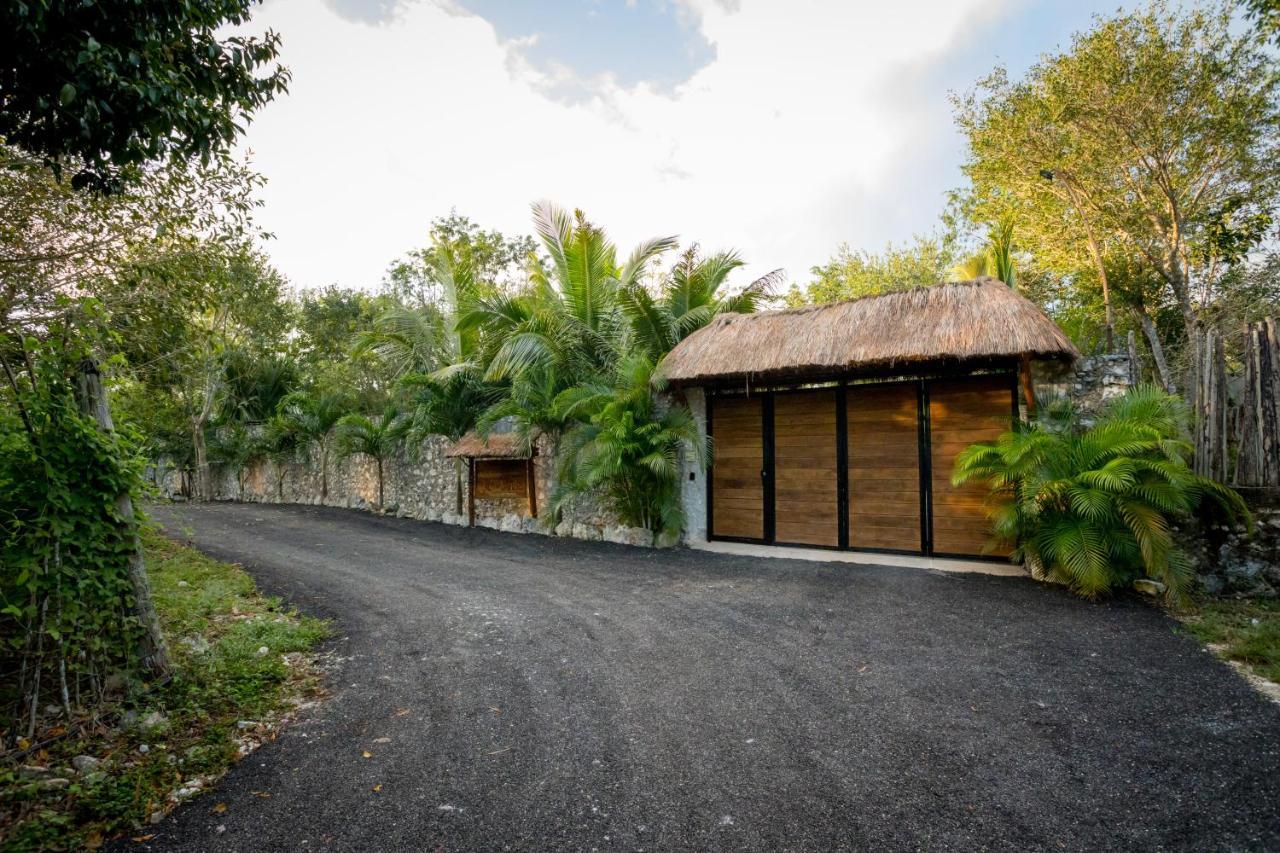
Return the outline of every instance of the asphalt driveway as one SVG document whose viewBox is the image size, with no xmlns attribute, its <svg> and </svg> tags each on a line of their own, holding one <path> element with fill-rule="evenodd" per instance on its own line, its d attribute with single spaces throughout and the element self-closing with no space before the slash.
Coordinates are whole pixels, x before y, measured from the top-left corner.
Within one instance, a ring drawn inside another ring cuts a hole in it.
<svg viewBox="0 0 1280 853">
<path fill-rule="evenodd" d="M 164 850 L 889 849 L 1280 849 L 1280 712 L 1153 608 L 1132 599 L 1092 605 L 1022 579 L 641 549 L 462 529 L 334 509 L 227 504 L 155 509 L 170 531 L 214 556 L 244 563 L 264 589 L 335 623 L 340 664 L 331 699 L 232 770 L 213 795 L 196 798 L 160 824 L 149 846 Z"/>
</svg>

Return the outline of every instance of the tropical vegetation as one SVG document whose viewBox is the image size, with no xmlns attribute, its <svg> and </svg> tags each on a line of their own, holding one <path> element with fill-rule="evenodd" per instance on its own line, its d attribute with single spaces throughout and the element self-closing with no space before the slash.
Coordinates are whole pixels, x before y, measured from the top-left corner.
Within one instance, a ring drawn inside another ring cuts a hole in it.
<svg viewBox="0 0 1280 853">
<path fill-rule="evenodd" d="M 1062 583 L 1076 593 L 1092 598 L 1145 577 L 1160 582 L 1173 600 L 1185 597 L 1194 575 L 1192 563 L 1175 541 L 1175 524 L 1188 519 L 1206 499 L 1231 519 L 1249 516 L 1238 493 L 1191 470 L 1186 411 L 1180 399 L 1148 384 L 1111 401 L 1093 423 L 1086 425 L 1068 398 L 1041 401 L 1036 417 L 1004 434 L 997 442 L 973 445 L 958 455 L 952 482 L 982 481 L 991 488 L 991 515 L 995 540 L 1013 545 L 1013 559 L 1028 566 L 1035 575 Z"/>
</svg>

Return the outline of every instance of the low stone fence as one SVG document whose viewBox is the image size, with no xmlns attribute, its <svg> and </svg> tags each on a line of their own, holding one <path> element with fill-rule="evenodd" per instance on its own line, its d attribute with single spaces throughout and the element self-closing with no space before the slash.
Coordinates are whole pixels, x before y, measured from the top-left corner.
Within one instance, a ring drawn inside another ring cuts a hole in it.
<svg viewBox="0 0 1280 853">
<path fill-rule="evenodd" d="M 1239 488 L 1253 515 L 1254 529 L 1251 536 L 1243 526 L 1220 523 L 1201 524 L 1184 532 L 1184 539 L 1190 545 L 1200 584 L 1206 592 L 1215 595 L 1275 597 L 1280 595 L 1280 489 Z"/>
<path fill-rule="evenodd" d="M 324 467 L 318 448 L 280 465 L 265 459 L 254 462 L 241 471 L 214 467 L 215 499 L 268 503 L 321 505 L 374 510 L 378 500 L 377 463 L 360 455 L 336 462 L 332 457 Z M 466 460 L 446 458 L 447 440 L 433 436 L 410 453 L 403 451 L 384 463 L 384 509 L 387 514 L 455 525 L 468 525 L 469 488 Z M 529 517 L 525 500 L 476 500 L 476 526 L 517 533 L 530 533 L 643 546 L 654 544 L 650 531 L 625 526 L 589 495 L 579 498 L 563 509 L 558 523 L 550 523 L 547 509 L 553 489 L 555 461 L 550 448 L 542 445 L 534 459 L 535 480 L 539 518 Z M 169 497 L 182 497 L 184 490 L 179 473 L 169 468 L 158 480 L 161 492 Z"/>
</svg>

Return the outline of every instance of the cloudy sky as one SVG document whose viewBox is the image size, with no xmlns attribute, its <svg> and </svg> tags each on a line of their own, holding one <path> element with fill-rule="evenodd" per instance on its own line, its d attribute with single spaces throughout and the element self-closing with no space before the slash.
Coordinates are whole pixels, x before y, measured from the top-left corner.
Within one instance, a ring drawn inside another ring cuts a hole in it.
<svg viewBox="0 0 1280 853">
<path fill-rule="evenodd" d="M 750 262 L 745 277 L 781 266 L 800 281 L 842 242 L 871 250 L 933 228 L 948 189 L 960 184 L 961 143 L 953 127 L 947 92 L 965 89 L 999 62 L 1020 73 L 1040 54 L 1064 45 L 1096 12 L 1116 5 L 1085 0 L 825 0 L 294 0 L 265 0 L 251 29 L 272 28 L 282 35 L 284 60 L 294 73 L 290 93 L 258 114 L 245 138 L 255 165 L 269 180 L 259 221 L 276 236 L 267 247 L 276 264 L 300 288 L 330 284 L 374 288 L 390 260 L 423 243 L 430 220 L 456 209 L 489 228 L 528 233 L 530 202 L 545 198 L 584 210 L 627 250 L 639 239 L 673 233 L 711 249 L 737 247 Z"/>
</svg>

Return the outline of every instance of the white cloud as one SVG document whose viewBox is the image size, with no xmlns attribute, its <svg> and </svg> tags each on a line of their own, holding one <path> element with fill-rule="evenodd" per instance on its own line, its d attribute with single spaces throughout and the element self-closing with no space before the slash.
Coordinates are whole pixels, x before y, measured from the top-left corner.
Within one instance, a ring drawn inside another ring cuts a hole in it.
<svg viewBox="0 0 1280 853">
<path fill-rule="evenodd" d="M 568 103 L 548 96 L 547 88 L 566 86 L 566 69 L 542 73 L 522 59 L 520 42 L 502 43 L 485 20 L 430 2 L 399 7 L 394 18 L 373 26 L 341 17 L 319 0 L 270 0 L 258 13 L 251 29 L 274 28 L 284 37 L 284 60 L 294 71 L 290 94 L 259 113 L 246 138 L 256 165 L 270 180 L 260 221 L 278 237 L 267 247 L 277 264 L 298 286 L 373 286 L 390 260 L 423 241 L 429 221 L 455 207 L 487 227 L 527 233 L 529 202 L 543 198 L 582 208 L 626 249 L 643 237 L 672 232 L 711 248 L 738 247 L 758 274 L 780 265 L 799 278 L 846 239 L 870 248 L 930 226 L 948 186 L 923 187 L 909 177 L 918 169 L 935 176 L 955 167 L 934 162 L 954 149 L 954 132 L 938 91 L 925 91 L 928 72 L 1003 6 L 1002 0 L 954 0 L 947 2 L 848 3 L 686 0 L 717 57 L 674 91 L 619 87 L 607 79 L 575 82 L 591 95 Z"/>
</svg>

